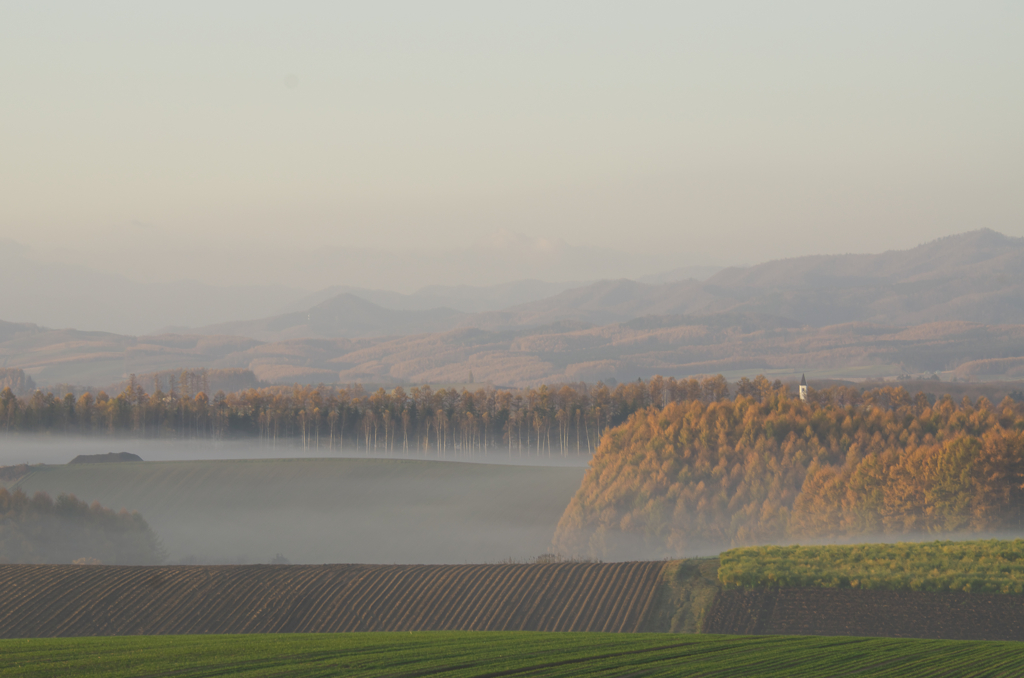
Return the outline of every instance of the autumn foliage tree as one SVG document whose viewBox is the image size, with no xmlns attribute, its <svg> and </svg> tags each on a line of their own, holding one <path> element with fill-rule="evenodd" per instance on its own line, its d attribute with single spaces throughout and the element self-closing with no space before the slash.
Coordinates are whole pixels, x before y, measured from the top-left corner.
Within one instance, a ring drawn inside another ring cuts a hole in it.
<svg viewBox="0 0 1024 678">
<path fill-rule="evenodd" d="M 554 540 L 559 551 L 603 557 L 692 555 L 740 545 L 820 539 L 854 540 L 872 535 L 940 534 L 1018 528 L 1024 515 L 1024 411 L 1009 398 L 997 407 L 983 398 L 958 404 L 947 397 L 932 403 L 925 396 L 911 397 L 902 387 L 861 392 L 841 387 L 815 392 L 805 403 L 760 379 L 742 386 L 735 400 L 692 400 L 637 412 L 626 423 L 610 431 L 595 454 L 582 485 L 565 512 Z"/>
</svg>

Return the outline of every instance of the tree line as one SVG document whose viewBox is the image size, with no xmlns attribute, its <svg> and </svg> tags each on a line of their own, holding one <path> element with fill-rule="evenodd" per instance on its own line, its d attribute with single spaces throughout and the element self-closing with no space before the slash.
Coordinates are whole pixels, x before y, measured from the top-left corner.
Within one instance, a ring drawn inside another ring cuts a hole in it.
<svg viewBox="0 0 1024 678">
<path fill-rule="evenodd" d="M 121 392 L 113 396 L 101 391 L 63 394 L 39 390 L 20 398 L 9 388 L 0 389 L 0 427 L 4 432 L 124 436 L 179 439 L 256 439 L 261 445 L 299 444 L 305 449 L 356 451 L 380 454 L 471 455 L 483 452 L 556 455 L 592 454 L 605 430 L 625 422 L 636 411 L 687 400 L 714 402 L 731 397 L 728 383 L 721 375 L 699 379 L 657 378 L 615 385 L 575 383 L 516 390 L 487 387 L 474 390 L 419 387 L 367 390 L 360 386 L 275 386 L 209 395 L 207 370 L 183 370 L 173 380 L 157 374 L 148 387 L 132 374 Z M 763 377 L 758 381 L 742 380 L 738 392 L 782 388 L 781 383 L 770 384 Z"/>
<path fill-rule="evenodd" d="M 858 540 L 880 535 L 951 534 L 1024 529 L 1024 407 L 1008 397 L 996 406 L 983 397 L 976 401 L 911 395 L 901 387 L 886 387 L 862 392 L 849 386 L 813 391 L 806 403 L 779 389 L 710 403 L 696 400 L 640 411 L 605 437 L 559 525 L 554 544 L 560 552 L 607 558 L 639 553 L 657 556 L 701 555 L 736 546 L 825 539 Z"/>
</svg>

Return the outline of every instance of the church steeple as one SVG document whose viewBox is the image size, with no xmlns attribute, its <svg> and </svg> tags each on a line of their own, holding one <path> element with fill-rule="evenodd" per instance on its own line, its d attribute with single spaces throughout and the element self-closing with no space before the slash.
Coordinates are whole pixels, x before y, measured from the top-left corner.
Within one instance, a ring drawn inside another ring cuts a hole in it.
<svg viewBox="0 0 1024 678">
<path fill-rule="evenodd" d="M 807 384 L 806 379 L 804 374 L 802 374 L 801 381 L 799 387 L 799 397 L 801 401 L 807 401 Z"/>
</svg>

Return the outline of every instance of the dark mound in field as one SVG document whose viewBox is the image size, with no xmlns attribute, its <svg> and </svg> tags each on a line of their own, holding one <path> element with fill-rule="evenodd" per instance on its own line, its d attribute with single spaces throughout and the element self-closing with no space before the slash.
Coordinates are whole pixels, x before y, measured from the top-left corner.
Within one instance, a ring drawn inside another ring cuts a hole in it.
<svg viewBox="0 0 1024 678">
<path fill-rule="evenodd" d="M 93 463 L 122 462 L 143 461 L 142 458 L 135 454 L 126 452 L 113 453 L 86 455 L 79 455 L 70 461 L 69 464 Z"/>
<path fill-rule="evenodd" d="M 1009 594 L 834 589 L 786 588 L 780 589 L 739 589 L 720 592 L 704 621 L 703 631 L 707 633 L 901 637 L 961 640 L 1001 640 L 1024 641 L 1024 596 Z"/>
<path fill-rule="evenodd" d="M 436 566 L 323 565 L 185 566 L 149 567 L 49 565 L 0 565 L 0 638 L 118 635 L 450 630 L 504 630 L 628 632 L 641 630 L 652 608 L 664 562 L 585 563 Z"/>
</svg>

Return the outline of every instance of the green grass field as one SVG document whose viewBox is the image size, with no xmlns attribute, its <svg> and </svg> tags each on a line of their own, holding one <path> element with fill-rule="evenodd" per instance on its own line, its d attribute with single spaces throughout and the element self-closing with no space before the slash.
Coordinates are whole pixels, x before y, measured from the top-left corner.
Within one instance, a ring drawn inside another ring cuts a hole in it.
<svg viewBox="0 0 1024 678">
<path fill-rule="evenodd" d="M 870 638 L 697 636 L 656 634 L 488 633 L 435 632 L 431 633 L 367 633 L 328 635 L 170 636 L 58 639 L 0 640 L 0 672 L 5 676 L 178 676 L 443 676 L 836 676 L 1012 676 L 1024 674 L 1024 647 L 1015 643 Z"/>
<path fill-rule="evenodd" d="M 87 502 L 98 501 L 107 508 L 138 510 L 162 540 L 171 561 L 253 563 L 268 562 L 279 552 L 294 563 L 440 563 L 497 562 L 507 558 L 527 559 L 549 551 L 554 530 L 567 504 L 580 485 L 585 469 L 423 461 L 336 458 L 326 459 L 137 462 L 40 466 L 16 484 L 26 492 L 70 493 Z"/>
<path fill-rule="evenodd" d="M 1024 540 L 941 541 L 920 543 L 868 544 L 848 546 L 768 546 L 733 549 L 720 554 L 719 579 L 724 586 L 767 587 L 805 587 L 932 591 L 961 591 L 979 593 L 1024 593 Z"/>
</svg>

